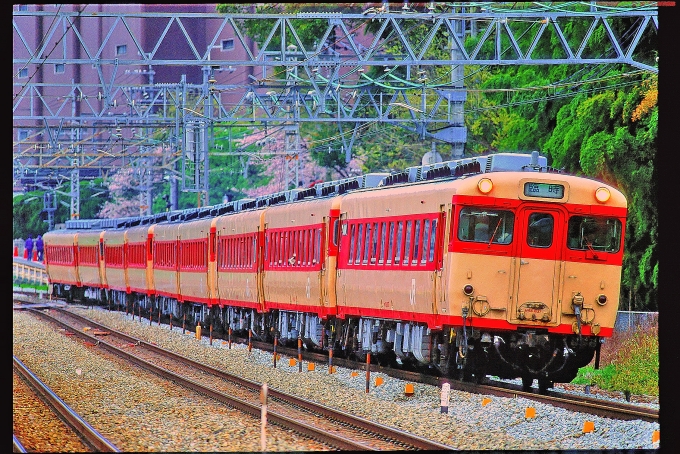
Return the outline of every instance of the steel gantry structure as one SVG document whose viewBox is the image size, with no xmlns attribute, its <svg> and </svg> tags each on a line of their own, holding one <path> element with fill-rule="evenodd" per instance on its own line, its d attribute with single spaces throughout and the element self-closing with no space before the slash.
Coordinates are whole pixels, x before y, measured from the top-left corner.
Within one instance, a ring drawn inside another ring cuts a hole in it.
<svg viewBox="0 0 680 454">
<path fill-rule="evenodd" d="M 214 127 L 280 125 L 286 129 L 285 155 L 298 156 L 300 123 L 330 123 L 338 127 L 339 144 L 349 162 L 354 144 L 366 127 L 377 122 L 400 126 L 427 139 L 450 145 L 451 158 L 462 157 L 467 134 L 464 122 L 464 105 L 467 98 L 463 69 L 467 66 L 578 64 L 582 65 L 625 64 L 642 71 L 658 72 L 656 58 L 637 51 L 640 40 L 656 40 L 658 29 L 657 8 L 651 3 L 632 9 L 603 7 L 591 2 L 586 10 L 570 7 L 581 2 L 571 2 L 558 9 L 552 4 L 517 10 L 494 7 L 492 3 L 429 3 L 418 12 L 405 1 L 399 8 L 387 3 L 357 13 L 239 14 L 89 11 L 13 11 L 13 127 L 24 132 L 13 139 L 13 176 L 34 175 L 37 183 L 52 187 L 62 179 L 72 180 L 131 166 L 137 169 L 142 187 L 150 188 L 153 175 L 164 175 L 184 190 L 208 193 L 208 155 Z M 34 76 L 47 66 L 77 68 L 69 82 L 61 83 Z M 176 81 L 158 81 L 159 68 L 200 69 L 200 80 L 189 81 L 185 73 Z M 312 43 L 302 39 L 301 29 L 312 22 L 324 30 Z M 255 22 L 266 30 L 257 46 L 248 36 L 248 25 Z M 110 52 L 114 37 L 123 34 L 131 53 Z M 223 47 L 227 44 L 238 50 L 238 58 L 215 57 L 213 49 Z M 288 159 L 288 180 L 297 183 L 296 160 Z M 38 40 L 26 38 L 36 21 L 44 24 Z M 138 23 L 153 20 L 155 35 L 150 38 Z M 197 35 L 192 24 L 200 21 L 202 33 Z M 95 40 L 87 31 L 96 27 L 99 32 Z M 582 27 L 566 26 L 575 21 L 582 22 Z M 150 214 L 150 190 L 146 203 Z M 144 77 L 130 82 L 131 75 Z M 241 72 L 241 79 L 229 76 Z"/>
</svg>

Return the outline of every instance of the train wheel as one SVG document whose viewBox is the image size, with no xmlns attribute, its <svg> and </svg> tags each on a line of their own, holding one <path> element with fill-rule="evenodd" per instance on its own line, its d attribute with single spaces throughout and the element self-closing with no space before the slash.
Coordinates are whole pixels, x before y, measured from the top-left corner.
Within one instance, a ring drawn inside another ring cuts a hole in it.
<svg viewBox="0 0 680 454">
<path fill-rule="evenodd" d="M 533 381 L 533 377 L 523 376 L 522 379 L 522 387 L 523 391 L 528 392 L 530 392 L 532 388 Z"/>
<path fill-rule="evenodd" d="M 538 381 L 539 391 L 540 394 L 546 394 L 548 391 L 548 389 L 553 387 L 553 381 L 546 379 L 540 379 L 539 377 Z"/>
</svg>

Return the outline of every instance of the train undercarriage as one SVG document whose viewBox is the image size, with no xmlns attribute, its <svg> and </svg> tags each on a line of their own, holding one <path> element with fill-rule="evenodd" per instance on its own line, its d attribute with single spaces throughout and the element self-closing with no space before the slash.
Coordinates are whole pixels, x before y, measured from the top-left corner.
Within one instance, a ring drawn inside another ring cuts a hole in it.
<svg viewBox="0 0 680 454">
<path fill-rule="evenodd" d="M 600 346 L 600 337 L 548 334 L 547 330 L 497 331 L 458 326 L 446 327 L 442 330 L 432 331 L 426 326 L 414 323 L 355 317 L 324 319 L 315 314 L 274 310 L 264 314 L 249 308 L 208 306 L 188 302 L 180 303 L 173 298 L 148 296 L 120 291 L 80 288 L 55 284 L 53 294 L 69 301 L 93 302 L 149 318 L 157 313 L 188 323 L 189 328 L 201 324 L 216 336 L 225 338 L 230 328 L 234 336 L 249 337 L 260 341 L 273 342 L 275 336 L 281 346 L 296 347 L 300 338 L 305 349 L 312 351 L 327 351 L 333 348 L 333 355 L 364 362 L 370 351 L 372 362 L 385 366 L 400 368 L 470 381 L 480 382 L 484 376 L 489 375 L 505 379 L 521 378 L 526 390 L 537 379 L 540 391 L 544 392 L 556 382 L 570 382 L 577 374 L 578 369 L 590 363 Z"/>
</svg>

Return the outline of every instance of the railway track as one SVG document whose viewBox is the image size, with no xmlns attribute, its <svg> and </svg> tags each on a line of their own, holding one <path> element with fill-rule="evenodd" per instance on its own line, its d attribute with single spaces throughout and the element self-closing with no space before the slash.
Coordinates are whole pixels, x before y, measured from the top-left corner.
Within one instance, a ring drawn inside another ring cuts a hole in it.
<svg viewBox="0 0 680 454">
<path fill-rule="evenodd" d="M 379 364 L 369 364 L 369 371 L 378 372 L 405 381 L 427 384 L 441 388 L 443 383 L 449 383 L 451 389 L 479 394 L 485 394 L 502 397 L 521 397 L 574 411 L 610 418 L 624 420 L 630 420 L 637 419 L 649 422 L 658 422 L 659 416 L 659 410 L 635 404 L 608 400 L 595 397 L 582 396 L 555 391 L 549 391 L 544 394 L 534 391 L 523 391 L 522 386 L 491 379 L 486 377 L 479 383 L 468 382 L 435 376 L 428 374 L 380 366 Z M 367 365 L 355 361 L 333 356 L 332 365 L 356 369 L 365 369 Z M 315 353 L 304 351 L 302 355 L 305 360 L 320 363 L 328 363 L 328 358 L 325 354 Z M 299 354 L 296 349 L 283 347 L 278 344 L 277 352 L 284 355 L 295 357 Z M 273 344 L 261 342 L 252 342 L 252 347 L 268 351 L 273 351 Z M 235 339 L 234 342 L 248 342 L 248 339 Z"/>
<path fill-rule="evenodd" d="M 444 382 L 449 383 L 451 389 L 480 394 L 485 394 L 502 397 L 521 397 L 574 411 L 615 419 L 626 420 L 638 419 L 649 422 L 658 422 L 658 409 L 651 408 L 633 403 L 622 402 L 550 390 L 546 393 L 542 394 L 537 391 L 524 391 L 520 385 L 494 380 L 487 377 L 481 380 L 481 384 L 434 376 L 429 374 L 386 367 L 373 363 L 368 366 L 371 372 L 379 372 L 392 377 L 410 382 L 428 384 L 434 386 L 441 387 Z M 367 365 L 351 360 L 333 356 L 332 365 L 354 369 L 365 370 Z M 302 355 L 304 360 L 322 364 L 329 362 L 327 355 L 303 350 Z M 298 349 L 277 345 L 277 353 L 292 357 L 298 357 Z M 271 352 L 274 348 L 273 344 L 251 340 L 251 347 Z M 238 343 L 248 343 L 248 339 L 233 337 L 231 342 Z"/>
<path fill-rule="evenodd" d="M 68 334 L 76 335 L 91 346 L 98 346 L 158 375 L 255 417 L 260 417 L 262 413 L 261 393 L 263 384 L 253 382 L 179 355 L 123 333 L 117 332 L 86 318 L 63 309 L 53 308 L 48 313 L 38 310 L 26 309 L 58 325 Z M 428 440 L 398 429 L 386 426 L 291 395 L 270 388 L 267 403 L 267 420 L 332 447 L 343 450 L 386 450 L 453 449 L 448 446 Z"/>
<path fill-rule="evenodd" d="M 49 446 L 58 450 L 70 451 L 103 452 L 120 452 L 120 450 L 103 436 L 64 402 L 23 363 L 13 355 L 13 371 L 18 380 L 14 381 L 14 391 L 15 405 L 22 405 L 22 412 L 27 411 L 26 407 L 30 404 L 30 427 L 22 426 L 19 436 L 13 435 L 13 452 L 28 452 L 28 447 L 32 451 L 40 451 L 42 446 Z"/>
</svg>

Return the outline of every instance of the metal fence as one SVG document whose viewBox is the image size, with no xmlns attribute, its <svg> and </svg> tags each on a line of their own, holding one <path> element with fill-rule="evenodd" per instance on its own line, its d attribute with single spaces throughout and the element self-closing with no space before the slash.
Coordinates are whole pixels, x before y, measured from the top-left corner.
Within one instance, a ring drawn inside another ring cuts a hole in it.
<svg viewBox="0 0 680 454">
<path fill-rule="evenodd" d="M 615 331 L 625 331 L 634 329 L 639 326 L 654 322 L 658 320 L 658 312 L 627 311 L 618 311 L 615 326 Z"/>
</svg>

